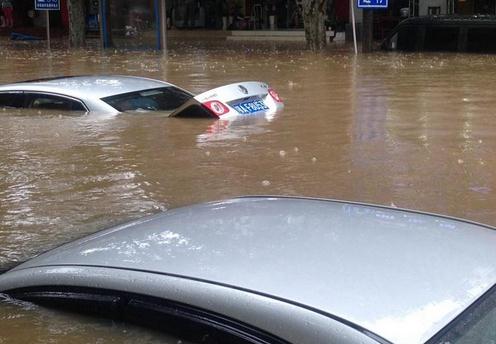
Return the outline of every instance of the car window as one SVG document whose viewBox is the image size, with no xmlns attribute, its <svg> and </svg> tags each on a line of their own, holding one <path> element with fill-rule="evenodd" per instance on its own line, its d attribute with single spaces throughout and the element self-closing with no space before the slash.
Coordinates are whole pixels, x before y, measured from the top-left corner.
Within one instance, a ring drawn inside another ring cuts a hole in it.
<svg viewBox="0 0 496 344">
<path fill-rule="evenodd" d="M 152 111 L 170 111 L 177 108 L 194 96 L 178 88 L 170 86 L 171 87 L 165 87 L 145 90 L 141 91 L 126 93 L 103 98 L 101 99 L 117 110 L 122 112 L 127 111 L 145 110 Z"/>
<path fill-rule="evenodd" d="M 468 28 L 467 33 L 467 52 L 496 52 L 496 28 L 490 27 L 476 27 L 472 28 Z"/>
<path fill-rule="evenodd" d="M 448 343 L 453 344 L 493 343 L 496 343 L 496 285 L 492 289 L 483 296 L 474 304 L 465 311 L 435 337 L 428 342 L 428 344 L 444 344 Z"/>
<path fill-rule="evenodd" d="M 53 95 L 33 93 L 26 94 L 27 101 L 27 108 L 40 109 L 64 110 L 67 111 L 86 111 L 85 107 L 83 106 L 81 102 L 64 97 Z"/>
<path fill-rule="evenodd" d="M 419 29 L 418 26 L 408 26 L 401 28 L 398 33 L 397 44 L 397 49 L 403 51 L 413 51 L 417 50 L 417 43 L 418 33 Z"/>
<path fill-rule="evenodd" d="M 78 313 L 89 314 L 123 321 L 143 326 L 154 330 L 158 330 L 184 343 L 235 344 L 288 344 L 287 342 L 247 325 L 215 313 L 177 302 L 137 294 L 91 288 L 51 286 L 44 286 L 32 288 L 24 288 L 8 292 L 9 295 L 17 299 L 28 301 L 47 307 L 57 308 Z"/>
<path fill-rule="evenodd" d="M 424 49 L 427 51 L 457 51 L 458 49 L 459 28 L 457 27 L 431 26 L 427 26 L 425 32 Z"/>
<path fill-rule="evenodd" d="M 23 93 L 11 92 L 7 92 L 3 93 L 0 93 L 0 107 L 5 108 L 20 108 L 24 106 L 24 101 L 25 97 Z"/>
</svg>

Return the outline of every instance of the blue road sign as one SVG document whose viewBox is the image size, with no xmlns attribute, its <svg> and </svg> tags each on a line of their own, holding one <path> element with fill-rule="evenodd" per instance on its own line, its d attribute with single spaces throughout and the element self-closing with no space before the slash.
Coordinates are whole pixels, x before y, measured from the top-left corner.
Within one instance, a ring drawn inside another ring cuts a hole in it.
<svg viewBox="0 0 496 344">
<path fill-rule="evenodd" d="M 58 0 L 35 0 L 35 10 L 60 10 L 60 1 Z"/>
<path fill-rule="evenodd" d="M 358 0 L 358 8 L 375 9 L 383 9 L 388 7 L 388 0 Z"/>
</svg>

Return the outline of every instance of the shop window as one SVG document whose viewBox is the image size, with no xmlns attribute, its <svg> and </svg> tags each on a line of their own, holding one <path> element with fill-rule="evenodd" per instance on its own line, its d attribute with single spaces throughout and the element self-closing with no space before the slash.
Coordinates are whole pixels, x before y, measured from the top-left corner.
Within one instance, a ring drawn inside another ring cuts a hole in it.
<svg viewBox="0 0 496 344">
<path fill-rule="evenodd" d="M 437 6 L 434 7 L 430 6 L 428 8 L 428 15 L 440 15 L 441 13 L 441 7 Z"/>
</svg>

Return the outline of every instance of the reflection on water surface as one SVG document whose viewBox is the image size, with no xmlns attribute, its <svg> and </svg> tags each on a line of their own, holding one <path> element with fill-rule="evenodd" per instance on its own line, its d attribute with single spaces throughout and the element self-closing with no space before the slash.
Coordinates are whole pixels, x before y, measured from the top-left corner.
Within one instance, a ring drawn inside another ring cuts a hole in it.
<svg viewBox="0 0 496 344">
<path fill-rule="evenodd" d="M 54 50 L 52 54 L 23 48 L 3 49 L 0 54 L 5 62 L 0 67 L 0 82 L 64 75 L 104 73 L 138 75 L 164 79 L 194 92 L 199 92 L 239 80 L 264 80 L 275 88 L 286 103 L 285 110 L 274 118 L 249 118 L 231 122 L 169 118 L 139 114 L 107 116 L 101 114 L 71 115 L 60 113 L 29 113 L 7 110 L 0 111 L 0 266 L 15 263 L 46 249 L 112 224 L 181 205 L 247 194 L 281 194 L 315 196 L 376 203 L 448 214 L 496 225 L 495 169 L 496 125 L 494 118 L 496 79 L 493 56 L 449 54 L 372 54 L 355 58 L 346 46 L 314 56 L 295 46 L 188 43 L 173 46 L 167 59 L 155 52 L 77 51 Z M 23 342 L 27 338 L 40 342 L 66 342 L 68 338 L 91 338 L 90 342 L 109 342 L 114 335 L 119 342 L 138 339 L 121 326 L 108 332 L 108 325 L 77 319 L 79 325 L 69 332 L 67 325 L 76 322 L 38 308 L 3 302 L 0 306 L 0 342 Z M 58 336 L 67 331 L 69 337 Z"/>
</svg>

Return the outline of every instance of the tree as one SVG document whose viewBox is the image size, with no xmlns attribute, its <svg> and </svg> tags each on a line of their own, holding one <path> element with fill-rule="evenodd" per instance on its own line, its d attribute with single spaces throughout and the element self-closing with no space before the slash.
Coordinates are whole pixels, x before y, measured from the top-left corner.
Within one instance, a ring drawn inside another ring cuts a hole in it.
<svg viewBox="0 0 496 344">
<path fill-rule="evenodd" d="M 326 44 L 326 31 L 325 22 L 326 16 L 327 0 L 302 0 L 304 28 L 305 30 L 305 36 L 308 48 L 313 51 L 319 51 L 325 48 Z"/>
<path fill-rule="evenodd" d="M 81 48 L 85 43 L 85 1 L 83 0 L 67 0 L 69 16 L 69 43 L 70 47 Z"/>
</svg>

